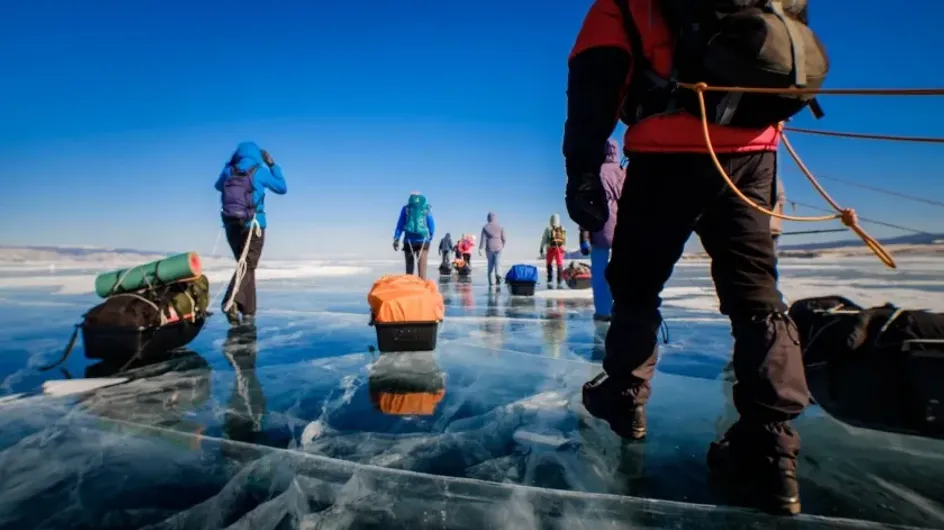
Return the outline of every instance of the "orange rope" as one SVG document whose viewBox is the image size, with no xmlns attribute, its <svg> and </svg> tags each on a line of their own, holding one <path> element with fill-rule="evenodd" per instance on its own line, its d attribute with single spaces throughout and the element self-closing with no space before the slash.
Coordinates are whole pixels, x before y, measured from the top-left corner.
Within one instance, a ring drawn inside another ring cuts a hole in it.
<svg viewBox="0 0 944 530">
<path fill-rule="evenodd" d="M 802 161 L 784 134 L 782 123 L 778 127 L 785 147 L 799 167 L 814 187 L 837 213 L 832 215 L 812 217 L 803 217 L 780 214 L 759 205 L 742 193 L 733 182 L 718 158 L 711 140 L 704 93 L 713 90 L 726 90 L 726 88 L 710 87 L 703 82 L 693 85 L 679 84 L 685 88 L 690 88 L 695 91 L 698 97 L 703 135 L 711 158 L 726 183 L 739 198 L 751 207 L 770 216 L 786 220 L 804 222 L 816 222 L 840 219 L 842 223 L 856 233 L 884 264 L 891 268 L 897 268 L 894 259 L 877 240 L 873 238 L 860 227 L 854 210 L 841 208 L 829 195 Z M 799 93 L 793 91 L 802 89 L 777 90 L 773 89 L 750 89 L 735 87 L 734 91 L 758 93 Z M 944 95 L 943 89 L 940 94 Z"/>
<path fill-rule="evenodd" d="M 851 95 L 868 96 L 890 95 L 899 96 L 944 96 L 944 88 L 916 89 L 851 89 L 773 88 L 733 87 L 709 86 L 704 83 L 678 83 L 679 87 L 698 92 L 724 92 L 770 94 L 776 95 L 791 94 Z"/>
<path fill-rule="evenodd" d="M 895 141 L 904 142 L 944 144 L 944 138 L 940 137 L 929 137 L 907 136 L 869 134 L 829 131 L 792 127 L 784 127 L 784 130 L 800 133 L 833 137 Z"/>
</svg>

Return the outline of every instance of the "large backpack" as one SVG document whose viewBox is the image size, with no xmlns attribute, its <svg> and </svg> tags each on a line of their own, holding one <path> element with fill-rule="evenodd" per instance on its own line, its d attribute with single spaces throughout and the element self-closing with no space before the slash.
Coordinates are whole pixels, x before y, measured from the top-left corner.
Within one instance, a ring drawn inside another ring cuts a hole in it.
<svg viewBox="0 0 944 530">
<path fill-rule="evenodd" d="M 565 229 L 561 226 L 557 226 L 551 228 L 551 246 L 556 247 L 562 246 L 564 241 L 565 235 Z"/>
<path fill-rule="evenodd" d="M 430 208 L 424 195 L 411 195 L 406 206 L 406 212 L 407 216 L 404 231 L 410 234 L 415 234 L 420 236 L 427 240 L 430 238 L 429 228 L 427 222 L 427 218 Z"/>
<path fill-rule="evenodd" d="M 195 279 L 142 290 L 132 293 L 123 293 L 111 296 L 87 312 L 84 317 L 84 323 L 91 326 L 124 327 L 135 329 L 142 327 L 151 328 L 183 319 L 190 320 L 204 317 L 210 302 L 209 282 L 205 274 Z"/>
<path fill-rule="evenodd" d="M 630 13 L 627 0 L 615 0 L 622 13 L 625 29 L 634 50 L 634 64 L 630 90 L 622 103 L 621 118 L 628 126 L 652 115 L 682 110 L 701 117 L 697 96 L 693 91 L 678 88 L 677 83 L 705 83 L 711 86 L 729 86 L 775 89 L 800 88 L 821 88 L 829 69 L 829 61 L 823 45 L 808 25 L 808 0 L 659 0 L 659 7 L 675 41 L 672 74 L 667 79 L 659 75 L 639 50 L 644 50 L 638 27 Z M 823 116 L 822 110 L 812 94 L 765 94 L 726 92 L 705 92 L 706 116 L 710 123 L 741 127 L 760 128 L 774 125 L 791 117 L 808 105 L 818 119 Z"/>
<path fill-rule="evenodd" d="M 240 170 L 234 162 L 230 164 L 230 176 L 224 181 L 221 196 L 221 214 L 225 221 L 232 222 L 247 223 L 256 216 L 256 205 L 254 199 L 254 175 L 259 166 L 253 167 L 247 171 Z"/>
</svg>

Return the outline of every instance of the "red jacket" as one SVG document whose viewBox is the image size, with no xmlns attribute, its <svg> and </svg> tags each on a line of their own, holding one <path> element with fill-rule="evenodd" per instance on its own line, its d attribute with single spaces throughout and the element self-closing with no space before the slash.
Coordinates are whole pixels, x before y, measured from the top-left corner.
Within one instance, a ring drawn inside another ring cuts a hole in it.
<svg viewBox="0 0 944 530">
<path fill-rule="evenodd" d="M 700 118 L 681 111 L 675 114 L 652 116 L 629 128 L 624 135 L 624 151 L 629 152 L 669 152 L 706 153 L 707 149 L 703 135 Z M 571 75 L 574 75 L 573 63 L 575 58 L 591 50 L 602 48 L 615 48 L 634 55 L 640 50 L 631 50 L 628 37 L 625 32 L 620 10 L 613 0 L 596 0 L 587 14 L 570 56 Z M 668 77 L 672 64 L 673 38 L 662 16 L 657 0 L 615 0 L 627 2 L 640 33 L 644 54 L 658 74 Z M 779 135 L 774 127 L 763 129 L 747 129 L 710 125 L 710 135 L 716 152 L 723 153 L 777 150 Z M 576 80 L 571 79 L 568 86 L 570 92 Z M 613 115 L 611 125 L 615 126 L 617 117 Z M 630 79 L 628 74 L 622 90 Z"/>
</svg>

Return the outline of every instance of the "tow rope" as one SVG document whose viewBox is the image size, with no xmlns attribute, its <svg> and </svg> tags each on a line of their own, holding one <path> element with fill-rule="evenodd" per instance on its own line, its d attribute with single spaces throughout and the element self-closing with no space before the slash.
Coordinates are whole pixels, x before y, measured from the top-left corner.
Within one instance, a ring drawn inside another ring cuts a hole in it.
<svg viewBox="0 0 944 530">
<path fill-rule="evenodd" d="M 894 258 L 879 242 L 862 229 L 854 208 L 843 208 L 830 196 L 803 162 L 784 133 L 785 127 L 783 121 L 777 125 L 778 133 L 785 147 L 799 168 L 814 187 L 836 213 L 831 215 L 810 217 L 795 216 L 778 213 L 757 204 L 741 192 L 724 169 L 716 153 L 711 139 L 704 92 L 748 93 L 781 95 L 792 94 L 872 95 L 927 96 L 944 96 L 944 89 L 816 89 L 800 88 L 778 89 L 738 87 L 716 87 L 701 83 L 691 84 L 679 82 L 678 87 L 694 91 L 698 98 L 703 136 L 712 161 L 726 183 L 739 198 L 752 208 L 773 217 L 789 221 L 806 222 L 819 222 L 839 219 L 848 228 L 858 235 L 872 252 L 889 268 L 897 268 Z M 944 143 L 944 138 L 939 142 L 935 139 L 912 137 L 891 137 L 875 135 L 852 135 L 852 133 L 830 133 L 836 135 L 905 141 L 926 141 L 933 140 L 933 143 Z M 805 128 L 797 132 L 809 132 Z"/>
</svg>

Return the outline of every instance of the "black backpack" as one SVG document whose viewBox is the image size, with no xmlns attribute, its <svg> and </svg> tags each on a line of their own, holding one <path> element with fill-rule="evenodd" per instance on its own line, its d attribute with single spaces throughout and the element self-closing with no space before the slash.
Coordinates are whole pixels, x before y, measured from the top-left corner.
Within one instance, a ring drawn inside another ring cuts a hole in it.
<svg viewBox="0 0 944 530">
<path fill-rule="evenodd" d="M 656 74 L 641 52 L 642 42 L 638 28 L 629 11 L 627 0 L 615 0 L 622 14 L 626 33 L 633 48 L 634 66 L 630 89 L 623 102 L 620 119 L 629 126 L 651 115 L 684 110 L 696 116 L 702 116 L 695 91 L 678 88 L 677 83 L 705 83 L 711 86 L 730 86 L 779 89 L 788 88 L 821 88 L 829 69 L 829 61 L 822 43 L 808 25 L 808 0 L 659 0 L 661 12 L 675 38 L 672 74 L 668 80 Z M 704 92 L 707 118 L 710 123 L 740 127 L 763 128 L 787 120 L 808 105 L 818 119 L 823 116 L 822 111 L 812 94 L 766 94 L 723 92 Z"/>
</svg>

